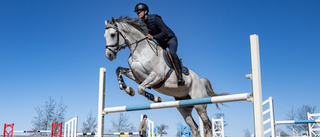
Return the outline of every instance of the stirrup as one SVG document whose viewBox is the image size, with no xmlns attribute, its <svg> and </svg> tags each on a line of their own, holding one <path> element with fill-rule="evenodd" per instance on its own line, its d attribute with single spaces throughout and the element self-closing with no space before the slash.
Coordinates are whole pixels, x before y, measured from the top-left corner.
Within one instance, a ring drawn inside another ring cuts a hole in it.
<svg viewBox="0 0 320 137">
<path fill-rule="evenodd" d="M 185 85 L 185 82 L 183 78 L 182 79 L 178 79 L 178 86 L 182 86 Z"/>
</svg>

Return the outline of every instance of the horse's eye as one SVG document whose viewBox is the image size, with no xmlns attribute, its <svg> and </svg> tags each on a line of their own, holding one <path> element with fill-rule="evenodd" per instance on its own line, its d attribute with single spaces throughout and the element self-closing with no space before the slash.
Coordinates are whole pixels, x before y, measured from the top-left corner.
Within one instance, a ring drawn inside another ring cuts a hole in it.
<svg viewBox="0 0 320 137">
<path fill-rule="evenodd" d="M 111 34 L 111 37 L 115 37 L 116 34 L 112 33 L 114 34 Z"/>
</svg>

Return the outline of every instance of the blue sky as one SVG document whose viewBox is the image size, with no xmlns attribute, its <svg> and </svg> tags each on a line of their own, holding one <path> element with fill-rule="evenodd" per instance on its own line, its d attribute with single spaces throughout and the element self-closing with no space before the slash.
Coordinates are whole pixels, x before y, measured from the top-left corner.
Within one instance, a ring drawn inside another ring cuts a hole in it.
<svg viewBox="0 0 320 137">
<path fill-rule="evenodd" d="M 99 67 L 107 67 L 106 100 L 106 106 L 116 106 L 151 103 L 139 94 L 132 98 L 119 89 L 116 78 L 115 69 L 119 66 L 128 67 L 127 60 L 129 53 L 128 49 L 119 52 L 117 59 L 111 62 L 105 57 L 104 21 L 109 20 L 113 17 L 117 18 L 123 15 L 136 16 L 133 10 L 136 3 L 143 2 L 149 5 L 150 13 L 155 13 L 161 15 L 166 24 L 174 31 L 178 38 L 179 43 L 178 52 L 179 57 L 183 59 L 183 63 L 202 77 L 208 78 L 213 85 L 215 91 L 219 93 L 226 92 L 233 94 L 251 92 L 251 81 L 244 78 L 245 74 L 251 73 L 249 35 L 258 33 L 260 40 L 261 70 L 263 99 L 267 99 L 271 95 L 274 99 L 276 120 L 286 120 L 286 113 L 293 107 L 298 107 L 302 105 L 318 106 L 316 113 L 320 111 L 318 100 L 319 93 L 320 43 L 320 11 L 319 6 L 320 2 L 316 0 L 304 1 L 253 1 L 249 0 L 241 1 L 232 0 L 228 1 L 209 0 L 197 1 L 186 0 L 182 1 L 138 1 L 134 0 L 106 1 L 99 0 L 95 1 L 80 0 L 76 1 L 5 0 L 0 2 L 0 61 L 1 65 L 0 78 L 0 113 L 0 134 L 4 123 L 15 123 L 15 130 L 29 130 L 32 126 L 31 120 L 35 114 L 34 108 L 44 104 L 50 96 L 57 100 L 63 99 L 68 108 L 66 119 L 71 119 L 78 114 L 80 124 L 86 119 L 86 115 L 91 112 L 97 116 L 98 96 L 98 85 Z M 213 118 L 215 113 L 224 113 L 228 124 L 225 134 L 232 137 L 243 136 L 246 128 L 253 134 L 253 117 L 252 104 L 247 102 L 225 103 L 219 111 L 213 104 L 208 107 L 209 116 Z M 178 111 L 174 108 L 166 109 L 142 111 L 126 113 L 134 124 L 138 127 L 141 114 L 146 114 L 157 124 L 169 124 L 169 136 L 174 136 L 179 122 L 185 124 Z M 110 128 L 110 121 L 119 114 L 110 114 L 106 116 L 105 129 Z M 152 91 L 156 95 L 160 95 L 164 101 L 170 101 L 175 99 Z M 128 79 L 124 80 L 136 90 L 137 85 Z M 197 122 L 198 118 L 194 111 L 194 116 Z"/>
</svg>

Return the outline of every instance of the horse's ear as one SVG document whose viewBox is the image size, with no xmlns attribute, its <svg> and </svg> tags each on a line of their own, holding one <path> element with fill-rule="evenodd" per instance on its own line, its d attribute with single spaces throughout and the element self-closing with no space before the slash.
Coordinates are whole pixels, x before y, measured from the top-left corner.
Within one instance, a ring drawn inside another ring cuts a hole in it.
<svg viewBox="0 0 320 137">
<path fill-rule="evenodd" d="M 115 20 L 112 16 L 112 21 L 111 21 L 114 25 L 115 21 Z"/>
<path fill-rule="evenodd" d="M 108 21 L 105 20 L 105 25 L 107 26 L 108 25 Z"/>
</svg>

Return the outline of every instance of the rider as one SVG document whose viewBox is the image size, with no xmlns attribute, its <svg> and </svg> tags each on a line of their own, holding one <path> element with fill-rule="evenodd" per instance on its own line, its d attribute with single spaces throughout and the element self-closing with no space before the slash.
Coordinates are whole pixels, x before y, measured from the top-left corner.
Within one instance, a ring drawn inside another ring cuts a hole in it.
<svg viewBox="0 0 320 137">
<path fill-rule="evenodd" d="M 176 52 L 177 52 L 178 43 L 177 38 L 172 30 L 165 24 L 160 16 L 156 14 L 147 14 L 149 13 L 149 9 L 147 5 L 143 3 L 138 3 L 135 7 L 134 13 L 135 12 L 136 12 L 138 16 L 142 21 L 146 23 L 149 33 L 146 37 L 151 40 L 155 39 L 160 45 L 163 49 L 169 48 L 169 51 L 172 57 L 176 68 L 178 72 L 177 77 L 178 81 L 178 85 L 184 85 L 185 83 L 184 79 L 183 79 L 181 67 L 181 63 L 178 56 Z"/>
</svg>

